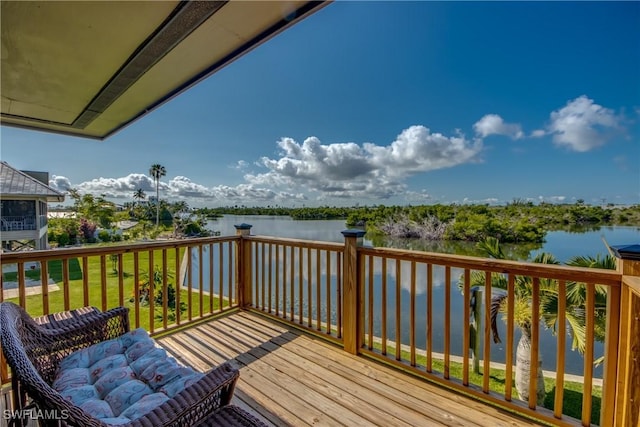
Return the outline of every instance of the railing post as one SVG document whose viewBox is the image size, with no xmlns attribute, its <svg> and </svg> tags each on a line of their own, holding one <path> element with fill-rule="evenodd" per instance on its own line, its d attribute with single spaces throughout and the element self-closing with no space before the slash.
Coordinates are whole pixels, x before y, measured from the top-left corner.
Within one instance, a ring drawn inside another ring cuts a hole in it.
<svg viewBox="0 0 640 427">
<path fill-rule="evenodd" d="M 345 239 L 344 255 L 343 282 L 343 332 L 344 350 L 352 354 L 357 354 L 361 346 L 364 334 L 361 316 L 363 312 L 363 301 L 361 279 L 359 276 L 360 269 L 358 263 L 357 247 L 362 245 L 362 238 L 365 233 L 363 230 L 344 230 L 342 233 Z"/>
<path fill-rule="evenodd" d="M 605 365 L 605 380 L 611 374 L 615 379 L 614 399 L 603 394 L 603 411 L 601 425 L 608 425 L 610 419 L 615 418 L 611 425 L 620 426 L 640 426 L 640 245 L 612 246 L 611 248 L 617 258 L 617 271 L 622 273 L 621 289 L 616 295 L 619 301 L 618 336 L 617 370 L 612 369 L 610 373 Z M 615 414 L 608 415 L 612 410 L 607 410 L 607 406 L 615 406 Z M 607 317 L 608 325 L 612 312 L 608 310 Z M 608 329 L 607 334 L 614 332 Z M 604 419 L 606 413 L 609 419 Z"/>
<path fill-rule="evenodd" d="M 236 235 L 240 237 L 237 243 L 236 271 L 238 287 L 238 299 L 240 308 L 246 308 L 252 304 L 252 259 L 251 242 L 243 237 L 250 235 L 252 225 L 244 223 L 237 225 L 233 225 L 236 229 Z"/>
</svg>

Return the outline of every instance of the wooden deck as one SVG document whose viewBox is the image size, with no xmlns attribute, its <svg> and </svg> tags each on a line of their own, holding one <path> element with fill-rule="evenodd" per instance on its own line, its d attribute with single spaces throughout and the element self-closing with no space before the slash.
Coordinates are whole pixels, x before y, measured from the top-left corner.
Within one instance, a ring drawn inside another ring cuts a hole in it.
<svg viewBox="0 0 640 427">
<path fill-rule="evenodd" d="M 242 370 L 235 394 L 234 403 L 254 411 L 276 426 L 335 425 L 368 426 L 522 426 L 538 424 L 481 403 L 362 357 L 355 357 L 327 342 L 256 314 L 245 312 L 238 312 L 159 339 L 159 343 L 177 359 L 203 371 L 223 361 L 234 359 Z"/>
</svg>

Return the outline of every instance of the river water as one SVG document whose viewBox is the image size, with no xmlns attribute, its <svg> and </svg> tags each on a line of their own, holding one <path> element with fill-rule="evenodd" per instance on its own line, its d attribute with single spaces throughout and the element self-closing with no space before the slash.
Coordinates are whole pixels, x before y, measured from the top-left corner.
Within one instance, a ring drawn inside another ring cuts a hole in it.
<svg viewBox="0 0 640 427">
<path fill-rule="evenodd" d="M 544 244 L 502 245 L 509 259 L 530 260 L 539 252 L 550 252 L 562 263 L 575 256 L 595 256 L 608 254 L 605 242 L 611 245 L 636 244 L 640 242 L 640 227 L 604 227 L 582 233 L 558 231 L 548 233 Z M 343 220 L 315 220 L 299 221 L 279 216 L 242 216 L 228 215 L 208 223 L 208 228 L 220 232 L 222 236 L 235 234 L 234 225 L 244 223 L 252 224 L 251 234 L 309 240 L 339 242 L 344 241 L 341 231 L 347 228 Z M 378 246 L 478 256 L 482 256 L 473 243 L 465 242 L 424 242 L 413 239 L 365 238 L 364 245 Z M 453 268 L 451 275 L 451 350 L 453 354 L 462 354 L 462 321 L 463 301 L 457 286 L 462 270 Z M 433 292 L 434 306 L 433 321 L 433 351 L 442 352 L 444 345 L 444 320 L 442 315 L 438 315 L 438 310 L 442 310 L 445 292 L 443 267 L 434 267 L 433 272 L 434 285 Z M 544 369 L 555 370 L 556 338 L 551 332 L 541 327 L 541 354 Z M 583 372 L 584 359 L 577 351 L 571 351 L 571 341 L 568 335 L 567 340 L 565 371 L 580 376 Z M 416 345 L 420 348 L 426 348 L 426 335 L 424 329 L 426 322 L 426 310 L 416 310 L 417 329 L 416 334 Z M 418 266 L 416 307 L 426 307 L 426 280 L 421 279 L 423 266 Z M 492 344 L 491 355 L 493 361 L 504 362 L 505 352 L 504 343 Z M 409 310 L 409 284 L 402 282 L 401 304 L 403 312 Z M 407 318 L 401 326 L 402 342 L 409 344 L 409 327 Z M 389 265 L 388 285 L 391 290 L 395 285 L 395 265 Z M 393 319 L 387 319 L 388 339 L 395 340 Z M 393 313 L 395 309 L 394 292 L 388 292 L 388 312 Z M 379 335 L 381 328 L 381 318 L 374 318 L 374 333 Z M 603 354 L 602 343 L 595 343 L 595 358 Z M 503 321 L 499 322 L 499 328 L 503 341 L 507 338 Z M 374 282 L 381 283 L 380 267 L 376 265 Z M 380 313 L 380 301 L 376 301 L 374 313 Z M 601 376 L 601 366 L 595 369 L 595 376 Z M 208 277 L 208 266 L 205 266 L 204 278 Z M 519 339 L 519 332 L 516 327 L 515 342 Z M 380 289 L 374 288 L 375 295 L 379 295 Z M 324 271 L 320 282 L 325 283 Z M 193 268 L 198 268 L 195 258 Z M 402 274 L 405 279 L 409 274 Z"/>
</svg>

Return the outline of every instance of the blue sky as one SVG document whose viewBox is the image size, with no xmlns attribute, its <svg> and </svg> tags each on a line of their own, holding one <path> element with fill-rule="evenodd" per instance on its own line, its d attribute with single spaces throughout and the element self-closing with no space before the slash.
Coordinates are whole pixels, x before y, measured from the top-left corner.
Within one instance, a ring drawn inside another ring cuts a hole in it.
<svg viewBox="0 0 640 427">
<path fill-rule="evenodd" d="M 49 171 L 53 187 L 103 194 L 120 203 L 132 200 L 134 189 L 143 188 L 150 196 L 156 191 L 147 170 L 154 163 L 164 164 L 168 175 L 161 180 L 161 198 L 186 201 L 190 206 L 253 205 L 309 206 L 366 204 L 507 203 L 516 198 L 536 201 L 632 204 L 640 204 L 640 2 L 337 2 L 333 3 L 243 57 L 181 95 L 103 142 L 1 127 L 1 159 L 20 169 Z"/>
</svg>

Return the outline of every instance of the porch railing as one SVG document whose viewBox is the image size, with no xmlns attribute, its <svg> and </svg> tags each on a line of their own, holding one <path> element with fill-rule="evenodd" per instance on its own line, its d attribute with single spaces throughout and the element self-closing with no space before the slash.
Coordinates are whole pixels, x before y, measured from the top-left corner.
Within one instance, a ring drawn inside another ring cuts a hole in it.
<svg viewBox="0 0 640 427">
<path fill-rule="evenodd" d="M 640 266 L 626 260 L 617 271 L 548 265 L 360 246 L 361 232 L 345 232 L 345 244 L 252 236 L 246 226 L 235 236 L 142 243 L 127 245 L 9 253 L 2 254 L 3 276 L 0 286 L 0 299 L 18 302 L 34 316 L 92 305 L 104 310 L 121 304 L 131 307 L 132 325 L 141 326 L 156 334 L 192 324 L 236 308 L 248 309 L 308 331 L 344 347 L 346 351 L 382 361 L 419 376 L 508 409 L 558 425 L 597 424 L 608 426 L 635 426 L 639 420 L 640 336 Z M 542 301 L 540 289 L 557 288 L 558 314 L 553 339 L 540 321 L 531 321 L 531 379 L 527 401 L 520 400 L 514 388 L 515 350 L 518 332 L 515 316 L 523 280 L 531 287 L 531 297 L 526 302 L 531 317 L 538 319 Z M 566 304 L 567 290 L 583 292 L 586 345 L 579 373 L 568 372 L 567 359 L 571 355 L 570 336 Z M 545 409 L 536 398 L 540 349 L 551 342 L 555 349 L 554 361 L 544 366 L 544 375 L 556 385 L 548 396 L 554 409 Z M 493 289 L 496 277 L 504 283 L 504 318 L 497 321 L 505 344 L 493 343 L 489 308 L 498 289 Z M 574 394 L 581 393 L 579 414 L 566 415 L 568 394 Z M 0 375 L 4 384 L 10 379 L 5 361 L 0 360 Z M 606 310 L 600 306 L 600 290 L 606 290 Z M 470 288 L 481 278 L 481 295 Z M 594 418 L 592 410 L 599 399 L 600 415 Z M 567 392 L 569 382 L 578 385 Z M 15 274 L 6 266 L 15 264 Z M 496 382 L 504 384 L 502 389 L 494 387 Z"/>
<path fill-rule="evenodd" d="M 38 217 L 34 216 L 3 216 L 0 222 L 0 231 L 4 232 L 17 231 L 31 231 L 36 230 L 42 227 L 42 224 L 38 224 Z"/>
</svg>

